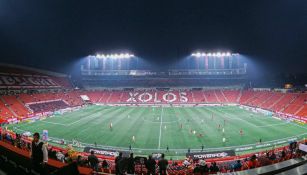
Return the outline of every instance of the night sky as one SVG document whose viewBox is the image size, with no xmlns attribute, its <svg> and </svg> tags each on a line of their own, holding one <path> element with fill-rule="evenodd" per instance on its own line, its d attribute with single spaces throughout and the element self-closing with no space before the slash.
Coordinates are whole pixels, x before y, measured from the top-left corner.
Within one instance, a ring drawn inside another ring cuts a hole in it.
<svg viewBox="0 0 307 175">
<path fill-rule="evenodd" d="M 111 1 L 99 0 L 95 1 L 89 0 L 78 1 L 60 0 L 0 0 L 0 62 L 20 64 L 64 72 L 81 58 L 97 52 L 115 51 L 124 49 L 129 50 L 141 58 L 161 64 L 166 64 L 184 58 L 196 49 L 210 50 L 223 49 L 239 53 L 272 72 L 297 73 L 307 73 L 307 0 L 256 0 L 252 1 L 244 0 L 226 0 L 222 1 L 216 0 L 207 1 L 203 0 L 170 1 L 166 0 L 142 0 L 138 1 L 134 0 Z"/>
</svg>

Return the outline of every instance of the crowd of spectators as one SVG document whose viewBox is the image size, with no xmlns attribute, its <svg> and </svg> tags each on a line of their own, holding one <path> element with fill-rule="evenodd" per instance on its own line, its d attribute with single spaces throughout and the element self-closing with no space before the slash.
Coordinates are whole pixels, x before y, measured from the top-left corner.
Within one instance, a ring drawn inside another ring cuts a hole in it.
<svg viewBox="0 0 307 175">
<path fill-rule="evenodd" d="M 62 149 L 58 149 L 48 144 L 48 152 L 49 158 L 60 161 L 64 163 L 75 163 L 79 166 L 88 167 L 97 172 L 103 172 L 121 174 L 127 173 L 130 174 L 136 173 L 137 174 L 143 172 L 150 174 L 158 174 L 156 173 L 164 174 L 168 171 L 168 174 L 213 174 L 219 172 L 224 173 L 251 169 L 276 163 L 290 159 L 302 156 L 306 154 L 298 149 L 298 144 L 294 142 L 280 150 L 275 149 L 252 155 L 248 158 L 226 161 L 215 162 L 203 160 L 204 159 L 196 160 L 191 158 L 187 158 L 183 161 L 169 161 L 165 159 L 163 153 L 159 160 L 152 159 L 152 156 L 144 157 L 134 157 L 132 152 L 129 157 L 123 157 L 121 152 L 115 160 L 110 160 L 102 159 L 93 152 L 89 155 L 81 154 L 73 150 L 71 146 L 64 150 Z M 11 144 L 18 148 L 30 151 L 30 142 L 26 141 L 23 135 L 7 132 L 0 131 L 0 140 Z"/>
</svg>

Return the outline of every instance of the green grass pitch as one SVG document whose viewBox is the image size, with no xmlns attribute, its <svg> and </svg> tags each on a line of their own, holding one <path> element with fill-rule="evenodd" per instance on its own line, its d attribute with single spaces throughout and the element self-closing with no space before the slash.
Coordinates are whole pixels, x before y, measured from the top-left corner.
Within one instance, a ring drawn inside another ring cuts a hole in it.
<svg viewBox="0 0 307 175">
<path fill-rule="evenodd" d="M 100 106 L 92 105 L 77 111 L 54 116 L 49 118 L 31 123 L 22 123 L 11 126 L 24 131 L 37 132 L 42 133 L 43 130 L 48 130 L 49 137 L 63 139 L 70 141 L 75 139 L 83 143 L 100 145 L 116 147 L 119 149 L 128 148 L 130 144 L 134 150 L 147 150 L 151 152 L 155 150 L 165 150 L 167 146 L 172 150 L 184 150 L 185 153 L 188 148 L 195 149 L 200 149 L 203 144 L 205 149 L 227 147 L 239 146 L 251 144 L 256 144 L 261 139 L 265 142 L 297 136 L 304 137 L 307 132 L 307 127 L 266 116 L 262 114 L 257 114 L 240 108 L 236 106 L 190 107 L 122 107 Z M 240 128 L 243 132 L 243 136 L 240 135 Z M 223 143 L 223 138 L 226 138 L 226 143 Z M 112 123 L 112 129 L 110 129 L 110 123 Z M 135 142 L 131 139 L 135 136 Z M 219 130 L 218 125 L 221 126 Z"/>
</svg>

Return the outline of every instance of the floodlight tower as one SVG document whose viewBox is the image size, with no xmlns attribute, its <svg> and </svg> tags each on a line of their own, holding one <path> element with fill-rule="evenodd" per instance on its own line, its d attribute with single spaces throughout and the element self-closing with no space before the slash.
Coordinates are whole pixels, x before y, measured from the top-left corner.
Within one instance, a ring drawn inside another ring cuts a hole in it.
<svg viewBox="0 0 307 175">
<path fill-rule="evenodd" d="M 227 68 L 231 69 L 234 65 L 235 64 L 237 64 L 238 59 L 234 58 L 238 55 L 237 53 L 225 52 L 205 52 L 197 51 L 199 52 L 194 52 L 190 55 L 193 57 L 199 60 L 203 59 L 204 65 L 205 70 L 212 69 L 223 69 Z M 225 61 L 227 63 L 227 65 L 225 65 Z M 226 61 L 224 60 L 228 60 Z"/>
<path fill-rule="evenodd" d="M 88 58 L 87 67 L 90 69 L 95 69 L 95 70 L 99 69 L 103 71 L 112 70 L 118 70 L 129 69 L 129 63 L 132 58 L 136 58 L 135 57 L 133 54 L 126 52 L 122 52 L 118 53 L 99 53 L 95 55 L 89 55 Z"/>
</svg>

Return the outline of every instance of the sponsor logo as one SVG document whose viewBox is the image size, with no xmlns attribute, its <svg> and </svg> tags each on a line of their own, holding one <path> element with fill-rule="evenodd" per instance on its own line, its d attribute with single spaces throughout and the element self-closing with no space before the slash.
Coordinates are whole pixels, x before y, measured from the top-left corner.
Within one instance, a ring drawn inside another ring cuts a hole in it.
<svg viewBox="0 0 307 175">
<path fill-rule="evenodd" d="M 141 102 L 145 103 L 150 102 L 155 103 L 159 103 L 163 102 L 172 103 L 178 100 L 181 102 L 188 102 L 187 93 L 185 92 L 180 92 L 176 95 L 175 93 L 170 92 L 166 92 L 162 94 L 158 94 L 157 92 L 146 92 L 142 93 L 134 92 L 129 92 L 129 98 L 125 101 L 133 103 L 137 102 Z"/>
<path fill-rule="evenodd" d="M 235 156 L 235 152 L 232 150 L 226 150 L 228 151 L 216 152 L 207 152 L 201 153 L 203 152 L 191 153 L 187 153 L 186 157 L 192 156 L 190 157 L 201 159 L 218 158 L 222 158 L 230 156 Z"/>
<path fill-rule="evenodd" d="M 95 154 L 106 156 L 111 157 L 115 157 L 119 155 L 119 151 L 112 150 L 102 149 L 89 147 L 85 147 L 84 150 L 84 152 L 91 153 L 89 152 L 94 151 Z M 127 157 L 129 154 L 129 152 L 125 151 L 120 151 L 122 152 L 124 157 Z"/>
</svg>

